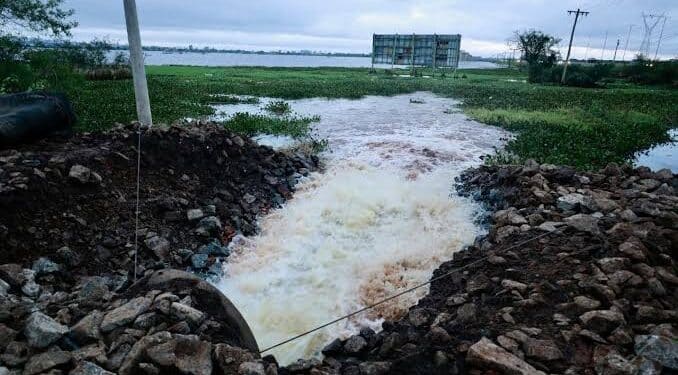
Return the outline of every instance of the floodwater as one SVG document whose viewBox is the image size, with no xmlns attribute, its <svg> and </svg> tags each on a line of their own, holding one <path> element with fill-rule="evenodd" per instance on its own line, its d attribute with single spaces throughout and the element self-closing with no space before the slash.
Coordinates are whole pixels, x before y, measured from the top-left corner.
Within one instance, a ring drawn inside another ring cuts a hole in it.
<svg viewBox="0 0 678 375">
<path fill-rule="evenodd" d="M 321 155 L 327 167 L 325 172 L 313 174 L 300 185 L 294 197 L 281 208 L 260 219 L 260 234 L 252 237 L 236 237 L 231 245 L 232 253 L 224 267 L 225 276 L 215 284 L 233 301 L 250 325 L 262 349 L 429 279 L 438 265 L 469 244 L 483 231 L 474 221 L 482 209 L 473 200 L 457 196 L 454 190 L 454 179 L 462 170 L 482 163 L 480 157 L 503 145 L 509 135 L 501 129 L 474 122 L 453 109 L 458 103 L 451 99 L 438 97 L 430 93 L 415 93 L 391 97 L 369 96 L 359 100 L 331 99 L 308 99 L 289 101 L 294 111 L 303 115 L 321 115 L 321 121 L 315 125 L 318 135 L 329 140 L 329 149 Z M 402 315 L 427 292 L 425 287 L 347 321 L 340 322 L 271 351 L 283 365 L 299 358 L 317 356 L 325 345 L 334 339 L 358 332 L 361 327 L 379 329 L 383 319 L 394 319 Z M 250 110 L 256 111 L 260 105 L 249 105 Z"/>
<path fill-rule="evenodd" d="M 674 129 L 669 132 L 669 135 L 672 141 L 656 146 L 646 151 L 639 153 L 633 163 L 638 166 L 646 166 L 655 171 L 666 168 L 671 170 L 674 173 L 678 173 L 678 129 Z"/>
<path fill-rule="evenodd" d="M 149 65 L 182 65 L 205 66 L 253 66 L 278 67 L 371 67 L 371 57 L 351 57 L 304 55 L 247 54 L 243 53 L 231 53 L 217 52 L 211 53 L 189 52 L 175 52 L 167 53 L 160 51 L 144 51 L 145 63 Z M 495 63 L 479 61 L 462 61 L 458 67 L 472 69 L 488 69 L 497 67 Z M 128 53 L 124 51 L 111 51 L 109 55 L 110 59 L 119 52 Z M 390 68 L 390 65 L 384 65 L 376 64 L 376 68 Z"/>
</svg>

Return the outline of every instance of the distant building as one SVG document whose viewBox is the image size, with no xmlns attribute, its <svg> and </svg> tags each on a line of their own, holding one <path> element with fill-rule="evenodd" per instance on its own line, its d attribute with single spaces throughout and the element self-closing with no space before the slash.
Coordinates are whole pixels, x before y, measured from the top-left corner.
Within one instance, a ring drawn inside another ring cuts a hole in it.
<svg viewBox="0 0 678 375">
<path fill-rule="evenodd" d="M 442 35 L 434 34 L 421 35 L 415 34 L 404 35 L 392 34 L 388 35 L 380 34 L 374 34 L 372 46 L 372 64 L 379 64 L 404 65 L 434 67 L 451 67 L 456 68 L 459 62 L 460 52 L 461 35 L 457 34 L 446 34 Z"/>
</svg>

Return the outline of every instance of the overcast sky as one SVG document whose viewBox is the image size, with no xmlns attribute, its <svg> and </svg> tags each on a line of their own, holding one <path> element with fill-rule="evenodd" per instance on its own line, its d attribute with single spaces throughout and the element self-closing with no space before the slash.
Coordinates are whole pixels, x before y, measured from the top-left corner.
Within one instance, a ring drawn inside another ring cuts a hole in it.
<svg viewBox="0 0 678 375">
<path fill-rule="evenodd" d="M 185 46 L 261 50 L 311 50 L 341 52 L 370 52 L 372 33 L 437 33 L 462 34 L 462 48 L 474 55 L 491 56 L 508 50 L 506 42 L 515 30 L 535 28 L 562 38 L 565 48 L 574 16 L 568 16 L 567 10 L 581 8 L 591 13 L 579 21 L 575 37 L 574 57 L 601 57 L 606 31 L 608 35 L 606 58 L 611 58 L 618 38 L 622 54 L 630 24 L 634 24 L 629 42 L 629 51 L 637 52 L 643 36 L 643 12 L 668 15 L 660 51 L 662 57 L 678 57 L 678 0 L 395 0 L 255 0 L 251 1 L 209 0 L 137 0 L 144 45 Z M 66 5 L 76 10 L 75 18 L 80 24 L 73 34 L 77 40 L 88 40 L 94 37 L 109 37 L 113 42 L 127 43 L 122 0 L 66 0 Z M 652 54 L 662 25 L 661 21 L 654 31 Z"/>
</svg>

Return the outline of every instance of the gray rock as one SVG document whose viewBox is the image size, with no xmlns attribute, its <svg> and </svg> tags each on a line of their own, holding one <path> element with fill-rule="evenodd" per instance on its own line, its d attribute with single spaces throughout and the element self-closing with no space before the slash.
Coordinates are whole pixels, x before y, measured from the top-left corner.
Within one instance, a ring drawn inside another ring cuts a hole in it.
<svg viewBox="0 0 678 375">
<path fill-rule="evenodd" d="M 241 363 L 238 369 L 238 375 L 266 375 L 265 369 L 263 363 L 259 362 L 255 362 L 251 361 L 252 362 L 245 362 Z"/>
<path fill-rule="evenodd" d="M 580 309 L 585 310 L 594 310 L 600 307 L 601 303 L 600 301 L 584 296 L 578 296 L 574 298 L 574 302 Z"/>
<path fill-rule="evenodd" d="M 490 284 L 489 278 L 483 273 L 479 273 L 471 278 L 466 285 L 466 292 L 470 294 L 478 293 L 484 291 L 489 288 Z"/>
<path fill-rule="evenodd" d="M 213 241 L 208 244 L 202 246 L 198 249 L 198 253 L 210 255 L 211 256 L 226 257 L 230 255 L 230 250 L 225 246 L 221 246 L 217 241 Z"/>
<path fill-rule="evenodd" d="M 207 268 L 209 259 L 209 256 L 206 254 L 194 254 L 190 256 L 191 264 L 191 265 L 194 269 L 199 270 Z"/>
<path fill-rule="evenodd" d="M 476 321 L 476 315 L 477 311 L 476 307 L 474 303 L 466 303 L 457 309 L 456 320 L 461 323 L 468 323 Z"/>
<path fill-rule="evenodd" d="M 508 375 L 545 375 L 543 372 L 536 369 L 523 360 L 505 350 L 486 338 L 483 338 L 470 347 L 467 353 L 466 360 L 469 363 L 485 369 L 492 369 Z"/>
<path fill-rule="evenodd" d="M 137 316 L 147 311 L 152 302 L 151 299 L 144 297 L 138 297 L 133 299 L 121 306 L 107 313 L 103 318 L 100 329 L 105 333 L 114 329 L 133 322 Z"/>
<path fill-rule="evenodd" d="M 253 354 L 241 348 L 228 345 L 227 344 L 219 343 L 214 346 L 213 357 L 215 363 L 222 374 L 230 374 L 238 372 L 238 367 L 240 363 L 254 361 L 255 359 Z"/>
<path fill-rule="evenodd" d="M 634 349 L 636 354 L 660 363 L 663 366 L 674 370 L 678 370 L 678 341 L 666 337 L 655 335 L 637 335 L 634 339 Z"/>
<path fill-rule="evenodd" d="M 629 264 L 629 260 L 627 258 L 619 257 L 613 257 L 611 258 L 603 258 L 598 260 L 597 262 L 601 269 L 606 273 L 613 273 L 621 269 L 627 268 Z"/>
<path fill-rule="evenodd" d="M 629 257 L 635 260 L 644 260 L 646 256 L 647 249 L 639 239 L 631 237 L 619 246 L 619 251 Z"/>
<path fill-rule="evenodd" d="M 70 336 L 79 343 L 82 344 L 90 342 L 95 342 L 101 338 L 101 334 L 99 328 L 103 319 L 103 313 L 97 310 L 95 310 L 84 317 L 70 329 Z"/>
<path fill-rule="evenodd" d="M 239 136 L 234 136 L 231 140 L 239 147 L 243 147 L 245 144 L 244 140 Z"/>
<path fill-rule="evenodd" d="M 81 302 L 87 305 L 94 305 L 98 302 L 106 298 L 109 292 L 108 281 L 105 277 L 94 276 L 86 279 L 83 284 L 78 294 Z"/>
<path fill-rule="evenodd" d="M 37 276 L 54 273 L 58 272 L 60 270 L 60 266 L 54 262 L 46 258 L 42 257 L 33 262 L 32 266 L 32 270 L 35 271 Z"/>
<path fill-rule="evenodd" d="M 379 361 L 375 362 L 363 362 L 359 364 L 359 370 L 361 375 L 380 375 L 388 373 L 391 368 L 391 363 L 383 361 Z"/>
<path fill-rule="evenodd" d="M 359 336 L 351 336 L 344 344 L 344 351 L 349 354 L 355 354 L 359 353 L 367 346 L 367 342 L 363 337 Z"/>
<path fill-rule="evenodd" d="M 408 317 L 409 322 L 416 327 L 419 327 L 424 325 L 428 322 L 429 318 L 429 315 L 427 311 L 423 309 L 419 308 L 415 308 L 409 312 Z"/>
<path fill-rule="evenodd" d="M 187 212 L 187 219 L 190 221 L 194 221 L 200 219 L 201 219 L 205 216 L 204 212 L 200 209 L 189 209 Z"/>
<path fill-rule="evenodd" d="M 495 240 L 499 243 L 504 241 L 509 237 L 514 234 L 520 232 L 520 228 L 516 226 L 506 225 L 508 226 L 503 226 L 498 228 L 495 235 Z"/>
<path fill-rule="evenodd" d="M 31 280 L 26 281 L 22 287 L 21 288 L 22 293 L 29 297 L 33 298 L 37 297 L 40 293 L 41 289 L 40 285 L 36 283 L 33 279 L 29 279 Z"/>
<path fill-rule="evenodd" d="M 18 366 L 26 362 L 30 350 L 28 346 L 25 342 L 17 341 L 10 341 L 7 345 L 3 354 L 0 355 L 0 362 L 11 367 Z"/>
<path fill-rule="evenodd" d="M 256 197 L 248 193 L 243 196 L 243 200 L 248 204 L 252 204 L 255 200 L 256 202 Z"/>
<path fill-rule="evenodd" d="M 71 359 L 71 353 L 69 352 L 58 350 L 53 351 L 49 351 L 32 356 L 25 365 L 23 373 L 25 375 L 32 375 L 44 372 L 52 368 L 68 363 Z"/>
<path fill-rule="evenodd" d="M 11 287 L 8 283 L 1 279 L 0 280 L 0 296 L 6 296 L 8 292 Z"/>
<path fill-rule="evenodd" d="M 196 234 L 207 237 L 211 235 L 217 235 L 219 231 L 221 231 L 223 227 L 221 222 L 218 217 L 214 216 L 209 216 L 200 220 L 196 229 Z"/>
<path fill-rule="evenodd" d="M 540 360 L 549 361 L 557 360 L 563 358 L 563 354 L 553 341 L 549 340 L 541 340 L 530 338 L 523 344 L 524 353 L 529 357 L 536 358 Z"/>
<path fill-rule="evenodd" d="M 504 279 L 501 283 L 502 287 L 503 287 L 510 290 L 517 290 L 521 293 L 523 293 L 527 290 L 528 286 L 526 284 L 522 283 L 512 280 L 508 279 Z"/>
<path fill-rule="evenodd" d="M 83 361 L 74 369 L 69 372 L 69 375 L 113 375 L 115 374 L 104 369 L 91 362 Z"/>
<path fill-rule="evenodd" d="M 563 195 L 557 199 L 557 207 L 562 211 L 569 212 L 578 210 L 579 207 L 585 205 L 585 199 L 584 195 L 577 193 L 570 193 L 572 194 Z"/>
<path fill-rule="evenodd" d="M 145 244 L 156 256 L 159 260 L 164 260 L 168 257 L 170 248 L 170 242 L 166 239 L 162 237 L 158 236 L 154 236 L 145 240 Z"/>
<path fill-rule="evenodd" d="M 174 334 L 172 339 L 160 344 L 152 346 L 146 350 L 146 354 L 151 361 L 162 367 L 175 368 L 179 373 L 197 375 L 212 373 L 212 365 L 211 354 L 212 346 L 210 342 L 201 341 L 196 335 L 186 335 Z"/>
<path fill-rule="evenodd" d="M 626 322 L 623 314 L 613 310 L 594 310 L 582 314 L 579 318 L 588 328 L 598 333 L 605 334 L 609 333 L 620 326 L 625 324 Z"/>
<path fill-rule="evenodd" d="M 443 345 L 449 343 L 451 340 L 451 338 L 447 331 L 443 328 L 438 326 L 433 326 L 430 330 L 424 337 L 427 342 L 438 345 Z"/>
<path fill-rule="evenodd" d="M 24 333 L 30 346 L 36 348 L 45 348 L 58 340 L 69 331 L 66 326 L 60 324 L 50 317 L 38 311 L 32 313 L 26 321 L 26 324 L 24 328 Z"/>
<path fill-rule="evenodd" d="M 135 343 L 126 355 L 122 356 L 124 359 L 120 365 L 118 372 L 121 375 L 130 375 L 135 373 L 135 368 L 142 358 L 146 350 L 150 347 L 167 342 L 172 339 L 170 332 L 162 331 L 151 335 L 145 336 Z"/>
<path fill-rule="evenodd" d="M 194 326 L 198 326 L 202 323 L 205 318 L 205 314 L 199 310 L 194 308 L 177 302 L 172 302 L 170 310 L 171 314 L 179 320 L 184 320 L 188 322 Z"/>
<path fill-rule="evenodd" d="M 577 214 L 568 217 L 564 219 L 564 222 L 570 226 L 580 231 L 587 232 L 593 234 L 599 234 L 600 230 L 598 226 L 598 219 L 591 215 L 581 214 Z"/>
<path fill-rule="evenodd" d="M 69 178 L 82 184 L 88 183 L 91 177 L 92 173 L 90 169 L 81 165 L 77 164 L 72 166 L 69 172 Z"/>
</svg>

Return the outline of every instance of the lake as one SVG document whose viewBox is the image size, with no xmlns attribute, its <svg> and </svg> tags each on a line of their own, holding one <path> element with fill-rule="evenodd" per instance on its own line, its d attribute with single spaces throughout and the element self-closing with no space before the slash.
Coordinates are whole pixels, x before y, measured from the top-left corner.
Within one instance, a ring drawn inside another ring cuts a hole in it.
<svg viewBox="0 0 678 375">
<path fill-rule="evenodd" d="M 144 51 L 146 65 L 182 65 L 205 66 L 253 66 L 276 67 L 347 67 L 360 68 L 371 67 L 371 57 L 349 57 L 306 55 L 247 54 L 243 53 L 227 53 L 217 52 L 211 53 L 189 52 L 172 52 L 168 53 L 160 51 Z M 461 61 L 459 68 L 489 69 L 498 67 L 495 63 L 479 61 Z M 391 65 L 375 64 L 376 68 L 389 68 Z M 109 56 L 115 55 L 119 51 L 110 51 Z"/>
</svg>

